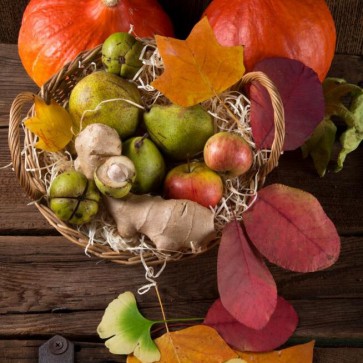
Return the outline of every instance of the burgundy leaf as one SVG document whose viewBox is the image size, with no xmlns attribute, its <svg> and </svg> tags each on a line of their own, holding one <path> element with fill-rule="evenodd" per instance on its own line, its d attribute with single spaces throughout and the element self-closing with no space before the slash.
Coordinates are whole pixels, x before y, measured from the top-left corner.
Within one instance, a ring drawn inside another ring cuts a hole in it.
<svg viewBox="0 0 363 363">
<path fill-rule="evenodd" d="M 301 146 L 309 137 L 319 123 L 323 120 L 325 108 L 322 85 L 316 73 L 311 69 L 299 61 L 285 58 L 267 58 L 256 64 L 254 71 L 260 71 L 266 74 L 273 82 L 276 86 L 282 99 L 285 113 L 285 123 L 286 131 L 283 150 L 293 150 Z M 255 81 L 250 88 L 251 112 L 251 124 L 254 140 L 259 148 L 270 148 L 274 138 L 274 126 L 272 105 L 267 90 Z"/>
<path fill-rule="evenodd" d="M 276 307 L 277 295 L 277 291 L 275 282 L 270 272 L 264 263 L 260 255 L 252 250 L 240 225 L 237 221 L 232 221 L 224 227 L 218 253 L 217 272 L 218 287 L 221 300 L 224 306 L 235 319 L 249 327 L 256 329 L 261 329 L 267 324 Z"/>
<path fill-rule="evenodd" d="M 216 329 L 225 341 L 234 348 L 243 351 L 249 351 L 260 352 L 273 350 L 286 342 L 296 329 L 298 322 L 298 316 L 294 309 L 287 301 L 280 297 L 278 297 L 276 309 L 272 315 L 270 320 L 266 326 L 260 330 L 254 330 L 240 323 L 232 317 L 224 307 L 220 299 L 215 302 L 209 310 L 203 323 Z"/>
<path fill-rule="evenodd" d="M 255 203 L 244 215 L 244 223 L 249 237 L 258 250 L 271 262 L 290 270 L 300 272 L 311 272 L 329 267 L 338 259 L 340 251 L 340 239 L 335 227 L 324 211 L 317 199 L 312 195 L 302 190 L 279 184 L 273 184 L 260 190 Z"/>
</svg>

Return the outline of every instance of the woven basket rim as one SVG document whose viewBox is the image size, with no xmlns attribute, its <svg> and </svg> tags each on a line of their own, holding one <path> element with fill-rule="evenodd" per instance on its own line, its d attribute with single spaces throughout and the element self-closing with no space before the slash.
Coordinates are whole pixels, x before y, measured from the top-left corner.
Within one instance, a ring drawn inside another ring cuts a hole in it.
<svg viewBox="0 0 363 363">
<path fill-rule="evenodd" d="M 28 92 L 21 92 L 14 100 L 11 107 L 9 119 L 9 129 L 8 142 L 14 170 L 20 184 L 29 198 L 33 200 L 36 207 L 43 216 L 57 231 L 71 242 L 86 249 L 88 253 L 102 259 L 125 265 L 132 265 L 139 264 L 142 258 L 149 265 L 154 265 L 164 263 L 160 258 L 149 252 L 143 254 L 143 256 L 132 254 L 128 251 L 114 251 L 109 245 L 95 244 L 89 244 L 89 236 L 73 228 L 57 218 L 53 212 L 41 200 L 46 192 L 41 180 L 37 174 L 29 173 L 25 165 L 25 159 L 22 155 L 21 130 L 20 125 L 23 119 L 22 112 L 26 104 L 33 103 L 35 94 Z M 274 139 L 268 159 L 259 177 L 259 181 L 262 186 L 266 177 L 277 165 L 282 151 L 285 133 L 284 108 L 278 91 L 272 81 L 264 74 L 260 72 L 245 73 L 240 82 L 241 86 L 257 80 L 268 92 L 273 105 L 275 129 Z M 75 72 L 79 70 L 83 65 L 87 65 L 100 60 L 102 44 L 93 49 L 81 52 L 74 60 L 67 64 L 40 88 L 38 95 L 48 102 L 53 94 L 61 89 L 63 82 L 73 77 Z M 219 240 L 213 240 L 204 250 L 197 253 L 177 253 L 167 258 L 168 262 L 194 257 L 209 250 L 218 244 Z M 28 117 L 33 109 L 33 104 L 28 112 Z M 28 141 L 25 136 L 24 146 Z"/>
</svg>

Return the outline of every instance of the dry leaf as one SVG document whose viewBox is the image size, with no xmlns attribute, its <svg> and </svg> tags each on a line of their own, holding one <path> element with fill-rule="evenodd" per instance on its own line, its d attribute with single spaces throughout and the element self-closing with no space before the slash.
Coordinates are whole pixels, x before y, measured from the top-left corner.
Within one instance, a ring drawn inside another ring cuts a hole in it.
<svg viewBox="0 0 363 363">
<path fill-rule="evenodd" d="M 234 358 L 238 358 L 237 354 L 229 347 L 213 328 L 202 325 L 198 325 L 168 334 L 167 333 L 155 340 L 155 342 L 161 353 L 161 359 L 158 363 L 168 363 L 172 362 L 185 363 L 222 363 Z M 133 356 L 128 356 L 127 363 L 141 363 L 138 359 Z"/>
<path fill-rule="evenodd" d="M 36 148 L 52 152 L 60 151 L 69 143 L 73 136 L 71 128 L 72 126 L 72 120 L 67 110 L 60 106 L 53 99 L 49 105 L 41 98 L 35 95 L 34 94 L 35 112 L 35 116 L 29 119 L 24 122 L 25 127 L 29 129 L 33 133 L 39 137 L 38 141 L 35 145 Z"/>
<path fill-rule="evenodd" d="M 208 99 L 222 92 L 240 80 L 245 70 L 243 63 L 243 46 L 227 47 L 220 45 L 216 39 L 213 31 L 206 16 L 194 26 L 194 27 L 186 40 L 181 40 L 160 36 L 156 36 L 156 43 L 163 61 L 165 70 L 163 74 L 152 83 L 152 86 L 160 91 L 173 102 L 179 105 L 186 107 L 191 106 Z"/>
<path fill-rule="evenodd" d="M 248 363 L 313 363 L 313 350 L 315 342 L 311 340 L 311 342 L 304 344 L 298 345 L 281 350 L 265 353 L 250 353 L 236 352 L 240 357 Z"/>
</svg>

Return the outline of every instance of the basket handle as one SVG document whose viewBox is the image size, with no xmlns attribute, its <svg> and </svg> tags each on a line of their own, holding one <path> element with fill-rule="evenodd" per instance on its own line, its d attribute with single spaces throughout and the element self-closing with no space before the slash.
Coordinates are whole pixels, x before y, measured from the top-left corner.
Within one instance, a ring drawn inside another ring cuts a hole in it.
<svg viewBox="0 0 363 363">
<path fill-rule="evenodd" d="M 268 174 L 277 166 L 280 155 L 281 155 L 284 142 L 285 134 L 285 122 L 284 109 L 282 101 L 279 92 L 274 84 L 267 75 L 262 72 L 257 71 L 247 73 L 242 77 L 241 82 L 243 84 L 247 84 L 252 82 L 257 81 L 266 89 L 269 94 L 272 104 L 274 115 L 274 121 L 275 131 L 273 143 L 272 143 L 270 155 L 267 161 L 261 171 L 261 180 L 263 181 Z"/>
<path fill-rule="evenodd" d="M 26 193 L 32 200 L 36 200 L 46 193 L 43 187 L 33 179 L 31 173 L 27 172 L 24 164 L 24 160 L 22 157 L 22 150 L 20 134 L 21 129 L 19 126 L 23 120 L 22 111 L 25 104 L 29 102 L 34 102 L 34 94 L 30 92 L 22 92 L 16 96 L 11 106 L 9 120 L 9 124 L 8 143 L 12 162 L 13 168 L 22 188 L 24 189 Z"/>
</svg>

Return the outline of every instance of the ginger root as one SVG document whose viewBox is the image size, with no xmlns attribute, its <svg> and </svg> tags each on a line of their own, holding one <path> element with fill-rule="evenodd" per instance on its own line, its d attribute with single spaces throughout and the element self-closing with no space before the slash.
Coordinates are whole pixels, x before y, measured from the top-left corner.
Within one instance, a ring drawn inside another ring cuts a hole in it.
<svg viewBox="0 0 363 363">
<path fill-rule="evenodd" d="M 111 215 L 114 219 L 116 223 L 118 232 L 123 238 L 137 238 L 139 233 L 148 237 L 155 245 L 158 250 L 178 251 L 187 250 L 197 250 L 202 249 L 205 245 L 216 237 L 214 226 L 214 215 L 212 211 L 194 202 L 187 200 L 165 200 L 159 196 L 141 195 L 137 195 L 129 194 L 126 198 L 122 199 L 105 198 L 105 203 Z"/>
<path fill-rule="evenodd" d="M 110 156 L 117 156 L 121 155 L 122 149 L 121 139 L 115 129 L 103 124 L 97 123 L 89 125 L 81 132 L 77 135 L 75 142 L 75 148 L 78 156 L 75 162 L 75 169 L 80 172 L 81 172 L 89 179 L 93 179 L 94 175 L 94 170 Z"/>
</svg>

